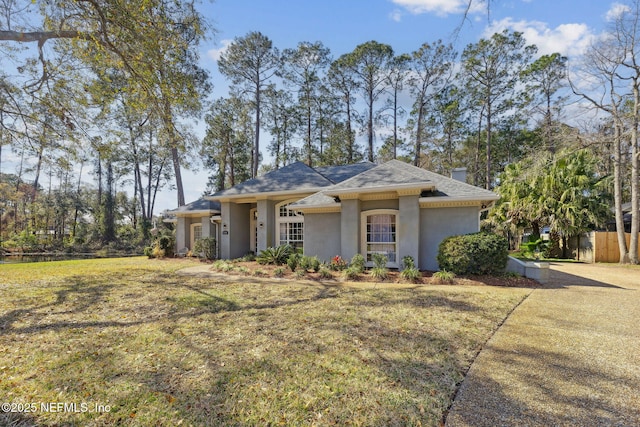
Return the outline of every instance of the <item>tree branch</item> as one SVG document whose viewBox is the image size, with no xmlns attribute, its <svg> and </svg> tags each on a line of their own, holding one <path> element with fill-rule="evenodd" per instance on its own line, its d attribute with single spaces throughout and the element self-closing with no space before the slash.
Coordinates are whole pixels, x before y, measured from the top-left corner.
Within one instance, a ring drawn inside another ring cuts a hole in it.
<svg viewBox="0 0 640 427">
<path fill-rule="evenodd" d="M 11 41 L 24 43 L 27 42 L 37 42 L 41 44 L 51 39 L 71 39 L 76 38 L 85 39 L 90 39 L 90 36 L 84 33 L 74 30 L 48 31 L 23 32 L 2 30 L 0 33 L 0 41 Z"/>
</svg>

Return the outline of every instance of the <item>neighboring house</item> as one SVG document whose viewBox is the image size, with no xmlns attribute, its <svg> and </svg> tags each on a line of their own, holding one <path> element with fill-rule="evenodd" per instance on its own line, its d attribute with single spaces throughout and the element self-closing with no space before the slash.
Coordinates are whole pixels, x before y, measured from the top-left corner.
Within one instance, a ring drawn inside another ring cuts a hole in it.
<svg viewBox="0 0 640 427">
<path fill-rule="evenodd" d="M 202 198 L 193 202 L 167 212 L 176 219 L 169 222 L 175 222 L 176 238 L 176 253 L 181 254 L 186 254 L 189 250 L 193 250 L 195 245 L 196 240 L 206 237 L 215 237 L 219 242 L 220 207 L 220 203 L 215 201 L 207 200 Z M 220 256 L 218 244 L 218 257 Z"/>
<path fill-rule="evenodd" d="M 372 253 L 383 253 L 388 257 L 390 267 L 399 267 L 403 256 L 412 255 L 419 269 L 438 270 L 436 258 L 440 242 L 448 236 L 480 231 L 480 212 L 489 208 L 498 197 L 495 193 L 395 160 L 379 165 L 367 162 L 347 166 L 311 167 L 299 162 L 292 164 L 206 197 L 208 201 L 219 204 L 200 209 L 186 206 L 176 210 L 178 248 L 195 237 L 195 230 L 188 235 L 190 224 L 200 224 L 202 233 L 219 237 L 220 258 L 238 258 L 249 252 L 258 253 L 266 248 L 287 244 L 303 249 L 305 255 L 316 256 L 327 262 L 337 254 L 348 260 L 359 252 L 370 262 Z M 201 216 L 209 211 L 209 218 Z M 214 229 L 207 227 L 211 223 Z"/>
<path fill-rule="evenodd" d="M 630 233 L 631 231 L 632 214 L 631 213 L 631 201 L 626 203 L 622 204 L 623 221 L 625 230 L 625 232 Z M 612 213 L 612 217 L 606 224 L 606 231 L 616 231 L 615 209 L 613 206 L 611 209 Z"/>
</svg>

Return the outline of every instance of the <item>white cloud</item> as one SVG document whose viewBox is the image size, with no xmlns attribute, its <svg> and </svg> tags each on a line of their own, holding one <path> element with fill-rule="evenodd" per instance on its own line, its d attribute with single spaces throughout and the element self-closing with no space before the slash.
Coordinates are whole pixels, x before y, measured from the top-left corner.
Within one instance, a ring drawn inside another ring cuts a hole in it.
<svg viewBox="0 0 640 427">
<path fill-rule="evenodd" d="M 221 47 L 216 49 L 216 48 L 208 50 L 207 52 L 207 56 L 211 59 L 215 61 L 218 61 L 223 53 L 227 50 L 229 46 L 233 41 L 232 39 L 224 39 L 220 41 Z"/>
<path fill-rule="evenodd" d="M 557 52 L 569 57 L 575 57 L 581 55 L 589 46 L 595 37 L 587 25 L 575 23 L 563 24 L 553 28 L 549 28 L 547 24 L 539 21 L 513 21 L 510 17 L 499 21 L 495 22 L 489 27 L 485 31 L 484 37 L 489 37 L 493 34 L 508 29 L 522 33 L 528 44 L 535 44 L 538 48 L 539 55 L 549 54 Z"/>
<path fill-rule="evenodd" d="M 426 13 L 433 13 L 439 16 L 446 16 L 450 14 L 457 14 L 464 13 L 467 9 L 469 7 L 469 12 L 473 13 L 486 10 L 486 0 L 392 0 L 393 3 L 402 7 L 414 15 Z M 469 6 L 469 1 L 471 1 L 471 5 Z"/>
<path fill-rule="evenodd" d="M 632 12 L 629 6 L 624 4 L 618 3 L 614 3 L 605 16 L 606 21 L 610 22 L 614 21 L 625 13 Z"/>
<path fill-rule="evenodd" d="M 397 9 L 394 10 L 394 11 L 389 14 L 389 18 L 394 21 L 397 22 L 401 22 L 402 16 L 403 15 L 401 10 Z"/>
</svg>

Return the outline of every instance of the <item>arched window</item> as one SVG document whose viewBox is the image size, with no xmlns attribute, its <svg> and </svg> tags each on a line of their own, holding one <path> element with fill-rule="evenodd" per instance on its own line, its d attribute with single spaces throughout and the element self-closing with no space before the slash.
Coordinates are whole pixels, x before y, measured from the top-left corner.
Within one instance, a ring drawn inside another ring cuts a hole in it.
<svg viewBox="0 0 640 427">
<path fill-rule="evenodd" d="M 275 205 L 276 213 L 276 224 L 278 236 L 278 245 L 288 244 L 295 248 L 303 248 L 304 238 L 304 216 L 302 212 L 299 212 L 289 208 L 289 205 L 298 200 L 288 200 Z"/>
<path fill-rule="evenodd" d="M 397 225 L 397 210 L 385 209 L 373 210 L 361 212 L 361 222 L 362 226 L 361 235 L 362 242 L 361 246 L 362 254 L 368 263 L 373 263 L 373 254 L 378 253 L 385 255 L 388 261 L 387 266 L 392 267 L 398 267 L 397 253 L 398 253 L 397 235 L 396 231 Z"/>
</svg>

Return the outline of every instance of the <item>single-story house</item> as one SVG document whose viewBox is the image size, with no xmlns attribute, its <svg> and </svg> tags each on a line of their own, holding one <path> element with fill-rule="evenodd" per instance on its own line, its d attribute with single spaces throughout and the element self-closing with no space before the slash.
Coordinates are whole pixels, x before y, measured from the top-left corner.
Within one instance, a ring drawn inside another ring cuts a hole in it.
<svg viewBox="0 0 640 427">
<path fill-rule="evenodd" d="M 338 254 L 347 260 L 359 252 L 370 262 L 373 253 L 383 253 L 388 257 L 388 267 L 399 267 L 403 256 L 412 256 L 418 268 L 425 270 L 438 270 L 436 257 L 440 241 L 449 236 L 480 231 L 480 212 L 489 208 L 498 198 L 496 193 L 464 183 L 465 171 L 456 171 L 461 177 L 457 179 L 447 177 L 395 160 L 378 165 L 367 162 L 344 166 L 328 166 L 312 168 L 300 162 L 294 163 L 216 193 L 175 211 L 177 219 L 177 247 L 192 247 L 198 236 L 214 236 L 218 239 L 219 257 L 229 259 L 240 257 L 250 252 L 258 253 L 266 248 L 287 244 L 303 249 L 304 255 L 317 256 L 326 262 Z"/>
<path fill-rule="evenodd" d="M 168 212 L 169 218 L 165 221 L 174 223 L 176 232 L 176 253 L 180 254 L 184 254 L 194 249 L 196 240 L 206 237 L 214 237 L 219 243 L 219 236 L 218 225 L 220 221 L 220 203 L 218 202 L 201 198 L 195 201 Z M 220 258 L 220 248 L 217 244 L 217 254 Z"/>
</svg>

